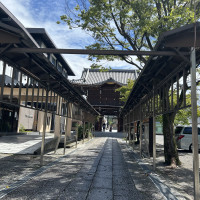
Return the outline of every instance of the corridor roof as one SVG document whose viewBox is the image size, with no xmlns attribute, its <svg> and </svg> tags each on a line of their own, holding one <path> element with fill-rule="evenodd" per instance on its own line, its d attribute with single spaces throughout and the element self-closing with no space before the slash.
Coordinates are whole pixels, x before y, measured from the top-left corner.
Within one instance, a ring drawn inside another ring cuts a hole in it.
<svg viewBox="0 0 200 200">
<path fill-rule="evenodd" d="M 9 65 L 14 66 L 26 74 L 34 78 L 35 80 L 40 82 L 43 86 L 48 87 L 52 90 L 56 92 L 63 97 L 66 97 L 67 100 L 74 103 L 81 104 L 79 106 L 87 109 L 96 115 L 99 113 L 86 101 L 84 97 L 82 97 L 75 87 L 70 83 L 68 79 L 66 79 L 46 57 L 41 53 L 33 54 L 35 53 L 10 53 L 5 51 L 13 46 L 18 47 L 37 48 L 41 47 L 38 44 L 24 26 L 11 14 L 1 2 L 0 4 L 0 20 L 1 18 L 0 26 L 1 30 L 0 31 L 0 41 L 1 47 L 5 49 L 1 53 L 1 59 L 8 63 Z"/>
<path fill-rule="evenodd" d="M 197 36 L 200 34 L 200 23 L 198 22 L 195 24 L 190 24 L 164 33 L 159 39 L 154 49 L 156 51 L 173 51 L 178 54 L 175 56 L 150 56 L 146 64 L 135 83 L 127 101 L 122 110 L 121 115 L 126 113 L 140 102 L 142 98 L 144 98 L 153 88 L 153 82 L 155 81 L 158 86 L 169 74 L 173 74 L 174 71 L 178 68 L 181 63 L 187 65 L 186 69 L 190 69 L 190 51 L 192 46 L 194 46 L 194 26 L 196 26 L 197 37 L 196 40 L 196 46 L 200 48 L 200 37 Z M 200 60 L 200 55 L 199 48 L 196 49 L 197 60 Z"/>
</svg>

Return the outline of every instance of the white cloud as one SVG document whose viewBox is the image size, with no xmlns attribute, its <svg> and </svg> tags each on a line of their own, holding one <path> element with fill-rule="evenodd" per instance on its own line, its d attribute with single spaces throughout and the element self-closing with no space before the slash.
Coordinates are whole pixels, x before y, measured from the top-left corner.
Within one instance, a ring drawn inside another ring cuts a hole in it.
<svg viewBox="0 0 200 200">
<path fill-rule="evenodd" d="M 70 79 L 79 79 L 81 76 L 83 69 L 84 68 L 89 68 L 89 66 L 93 63 L 87 59 L 87 56 L 73 55 L 64 55 L 64 56 L 72 69 L 75 72 L 76 76 L 74 77 L 70 77 Z"/>
<path fill-rule="evenodd" d="M 30 11 L 29 8 L 30 4 L 30 0 L 1 0 L 1 1 L 6 8 L 26 27 L 36 27 L 37 25 L 37 24 L 34 19 L 34 16 L 32 16 Z"/>
<path fill-rule="evenodd" d="M 51 1 L 49 0 L 43 1 L 21 0 L 0 0 L 14 16 L 26 27 L 38 27 L 45 28 L 47 32 L 50 36 L 58 48 L 80 49 L 84 49 L 86 45 L 93 43 L 93 38 L 80 29 L 74 29 L 70 30 L 65 24 L 56 24 L 56 22 L 59 18 L 60 15 L 64 14 L 64 0 Z M 89 68 L 92 62 L 87 59 L 87 56 L 77 55 L 63 55 L 76 75 L 76 77 L 71 78 L 80 78 L 83 68 Z M 133 69 L 134 67 L 130 65 L 125 62 L 116 60 L 111 62 L 103 61 L 101 63 L 108 67 L 109 66 L 116 68 Z"/>
</svg>

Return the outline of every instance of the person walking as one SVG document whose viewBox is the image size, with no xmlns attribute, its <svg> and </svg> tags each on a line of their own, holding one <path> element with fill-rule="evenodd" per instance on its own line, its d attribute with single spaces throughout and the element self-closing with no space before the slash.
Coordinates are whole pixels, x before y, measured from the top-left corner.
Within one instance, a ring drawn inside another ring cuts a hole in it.
<svg viewBox="0 0 200 200">
<path fill-rule="evenodd" d="M 103 132 L 105 132 L 106 125 L 107 124 L 103 123 Z"/>
</svg>

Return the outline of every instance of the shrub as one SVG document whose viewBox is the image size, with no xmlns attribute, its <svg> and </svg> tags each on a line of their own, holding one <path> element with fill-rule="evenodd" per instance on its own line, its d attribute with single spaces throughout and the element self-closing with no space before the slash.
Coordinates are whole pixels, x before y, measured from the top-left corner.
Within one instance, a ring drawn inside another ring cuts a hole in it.
<svg viewBox="0 0 200 200">
<path fill-rule="evenodd" d="M 25 129 L 25 127 L 21 124 L 20 123 L 19 132 L 26 132 Z"/>
</svg>

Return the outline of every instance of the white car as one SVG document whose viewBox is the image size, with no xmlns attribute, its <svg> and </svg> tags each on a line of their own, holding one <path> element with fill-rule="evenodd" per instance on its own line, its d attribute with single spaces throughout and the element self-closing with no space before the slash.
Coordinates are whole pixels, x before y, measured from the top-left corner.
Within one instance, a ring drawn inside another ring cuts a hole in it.
<svg viewBox="0 0 200 200">
<path fill-rule="evenodd" d="M 190 126 L 185 126 L 187 127 L 181 126 L 177 126 L 175 130 L 175 134 L 176 138 L 177 146 L 179 149 L 183 149 L 187 150 L 192 151 L 192 127 Z M 200 128 L 198 128 L 198 134 L 199 148 L 200 150 Z"/>
</svg>

